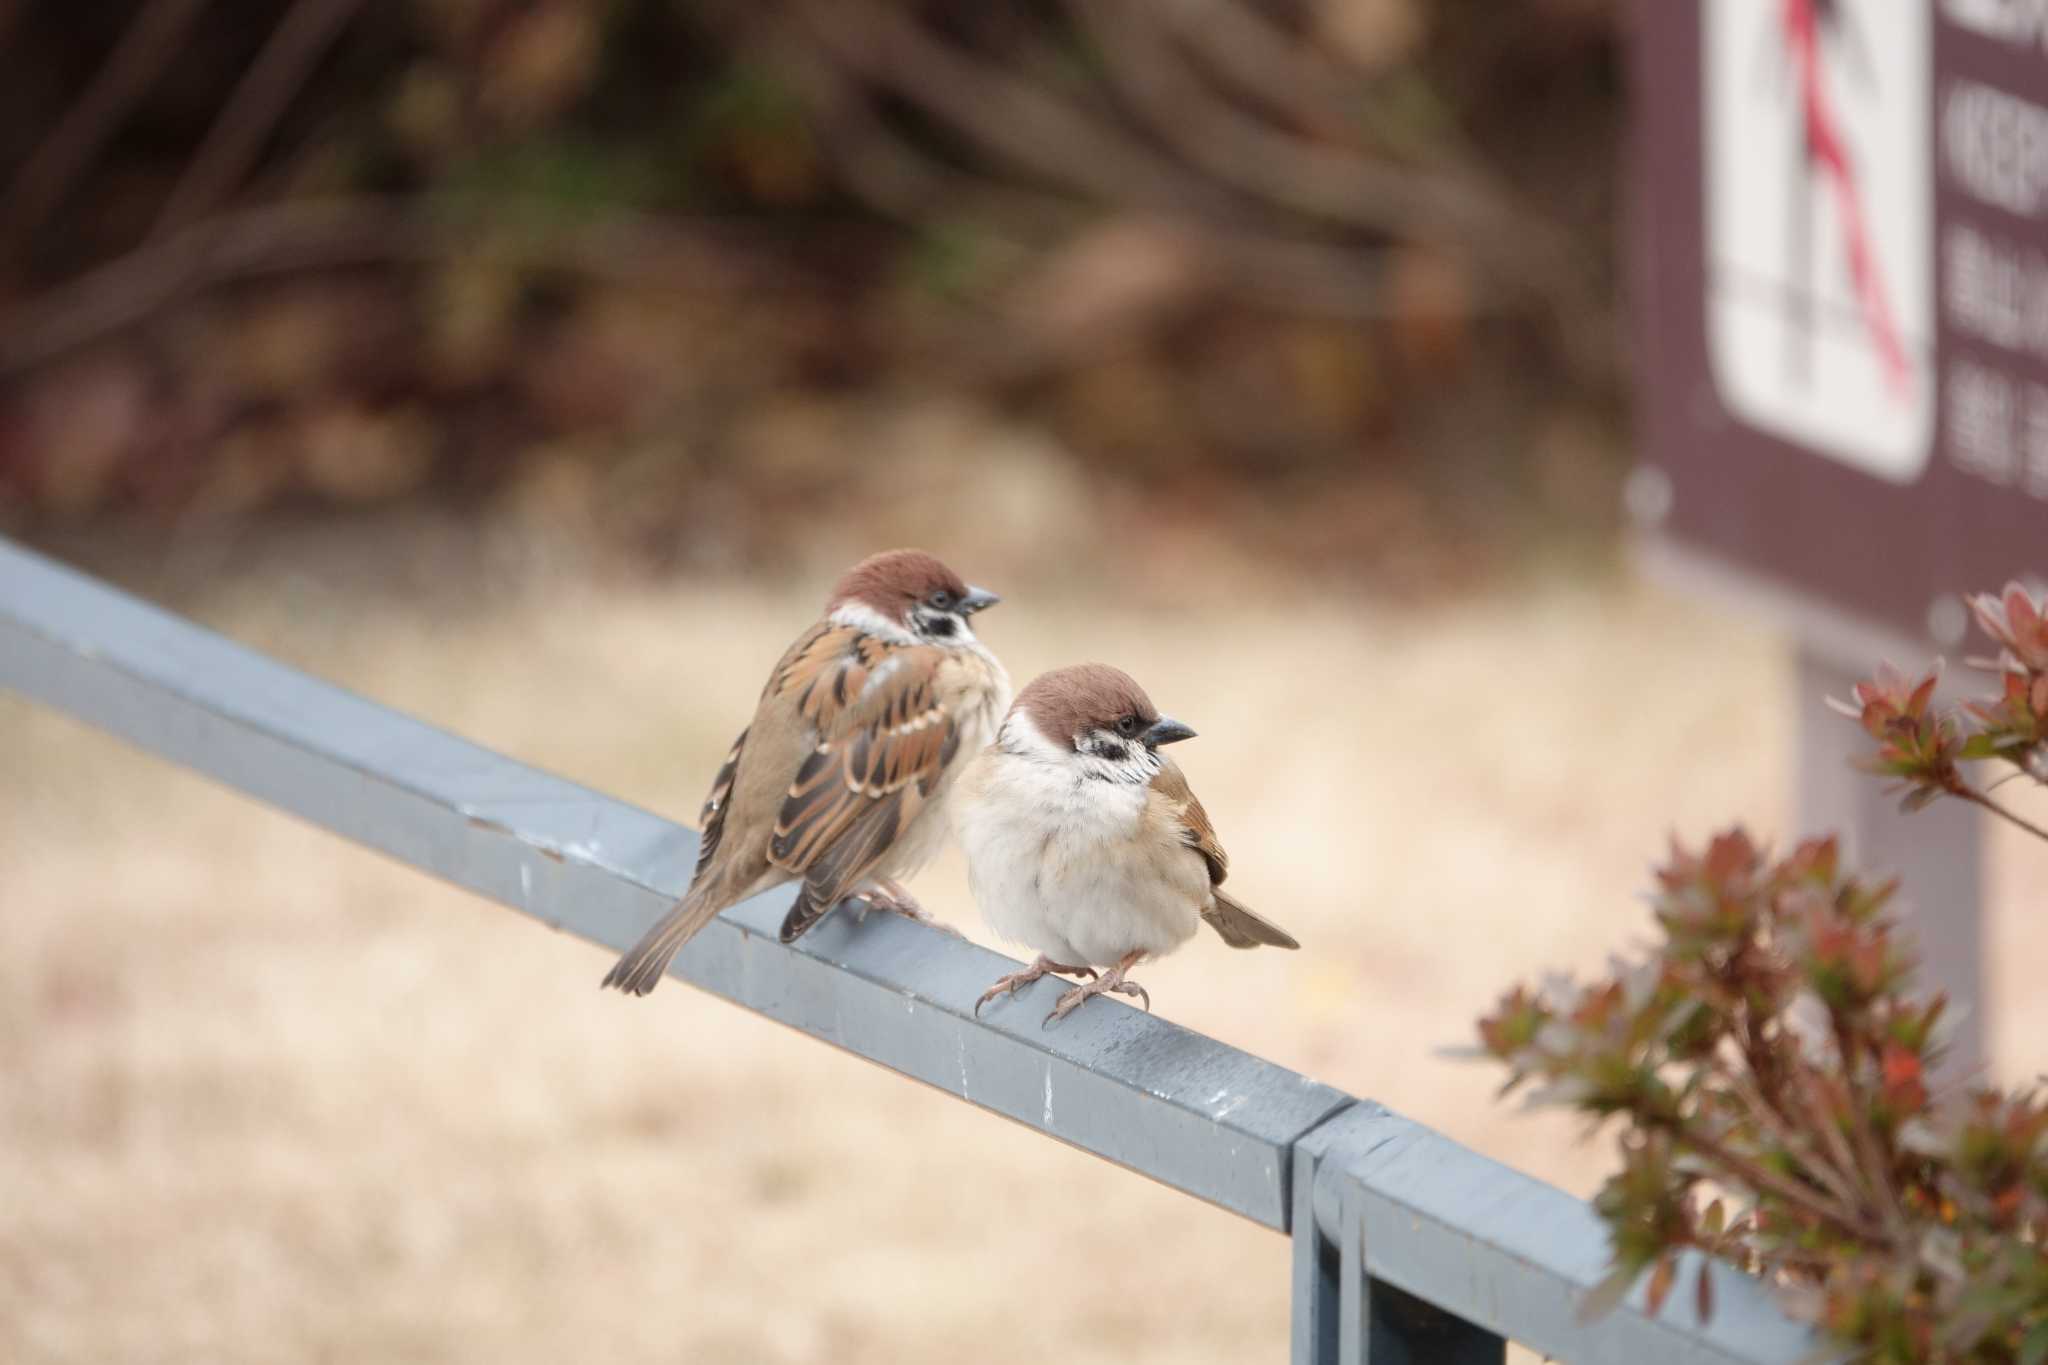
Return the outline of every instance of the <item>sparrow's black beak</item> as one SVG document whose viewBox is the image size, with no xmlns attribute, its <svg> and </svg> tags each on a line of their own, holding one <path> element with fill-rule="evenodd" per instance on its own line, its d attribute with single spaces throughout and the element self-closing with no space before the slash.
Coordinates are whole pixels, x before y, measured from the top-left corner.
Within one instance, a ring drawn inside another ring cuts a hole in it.
<svg viewBox="0 0 2048 1365">
<path fill-rule="evenodd" d="M 996 594 L 987 590 L 970 586 L 959 602 L 958 609 L 963 615 L 971 615 L 1000 602 L 1001 598 Z"/>
<path fill-rule="evenodd" d="M 1161 717 L 1152 724 L 1144 734 L 1144 743 L 1154 748 L 1192 738 L 1197 734 L 1190 726 L 1169 717 Z"/>
</svg>

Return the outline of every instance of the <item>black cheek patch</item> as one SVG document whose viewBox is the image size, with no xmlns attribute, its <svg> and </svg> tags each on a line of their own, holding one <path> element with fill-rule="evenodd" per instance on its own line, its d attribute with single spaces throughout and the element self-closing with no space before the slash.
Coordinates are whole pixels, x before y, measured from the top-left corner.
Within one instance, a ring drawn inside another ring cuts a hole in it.
<svg viewBox="0 0 2048 1365">
<path fill-rule="evenodd" d="M 942 638 L 951 636 L 955 633 L 957 622 L 949 615 L 934 616 L 923 620 L 923 632 L 929 636 Z"/>
<path fill-rule="evenodd" d="M 1122 763 L 1128 760 L 1129 754 L 1128 747 L 1120 743 L 1103 743 L 1094 749 L 1094 753 L 1099 757 L 1111 763 Z"/>
</svg>

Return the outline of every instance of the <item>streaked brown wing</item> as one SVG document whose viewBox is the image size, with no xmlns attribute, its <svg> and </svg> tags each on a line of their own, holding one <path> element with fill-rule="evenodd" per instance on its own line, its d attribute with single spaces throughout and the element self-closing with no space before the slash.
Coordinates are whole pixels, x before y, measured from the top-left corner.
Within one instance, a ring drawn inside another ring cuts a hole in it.
<svg viewBox="0 0 2048 1365">
<path fill-rule="evenodd" d="M 1182 842 L 1200 854 L 1207 866 L 1212 892 L 1209 903 L 1199 909 L 1202 917 L 1230 947 L 1243 949 L 1264 945 L 1295 949 L 1300 945 L 1290 934 L 1219 888 L 1228 872 L 1228 860 L 1204 808 L 1189 787 L 1185 777 L 1171 759 L 1162 756 L 1162 767 L 1150 785 L 1178 811 Z"/>
<path fill-rule="evenodd" d="M 1162 754 L 1160 771 L 1151 780 L 1150 786 L 1178 807 L 1183 842 L 1200 853 L 1207 864 L 1212 885 L 1219 885 L 1227 878 L 1228 858 L 1203 807 L 1192 791 L 1184 775 L 1172 759 Z"/>
<path fill-rule="evenodd" d="M 700 812 L 700 845 L 696 863 L 695 877 L 701 877 L 716 851 L 723 835 L 725 820 L 742 753 L 751 729 L 743 730 L 734 742 L 725 761 L 716 776 Z"/>
<path fill-rule="evenodd" d="M 852 627 L 826 623 L 819 623 L 790 647 L 763 691 L 792 700 L 800 718 L 825 733 L 864 687 L 870 669 L 879 664 L 890 646 Z"/>
<path fill-rule="evenodd" d="M 936 698 L 936 671 L 944 652 L 929 646 L 897 646 L 848 630 L 841 639 L 825 637 L 795 651 L 774 682 L 795 699 L 799 713 L 816 728 L 817 744 L 800 766 L 782 806 L 768 851 L 771 861 L 810 882 L 819 904 L 828 906 L 850 892 L 922 806 L 958 745 L 957 723 Z"/>
</svg>

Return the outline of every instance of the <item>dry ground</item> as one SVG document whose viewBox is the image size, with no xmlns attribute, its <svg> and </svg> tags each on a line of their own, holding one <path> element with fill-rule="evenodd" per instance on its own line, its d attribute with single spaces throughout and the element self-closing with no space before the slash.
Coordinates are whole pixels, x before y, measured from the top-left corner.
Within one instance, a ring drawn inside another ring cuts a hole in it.
<svg viewBox="0 0 2048 1365">
<path fill-rule="evenodd" d="M 562 1360 L 732 1362 L 1275 1360 L 1284 1347 L 1288 1274 L 1284 1240 L 672 983 L 645 1003 L 598 993 L 605 955 L 320 834 L 19 701 L 0 697 L 0 1352 L 7 1361 Z M 1306 951 L 1238 956 L 1207 940 L 1142 975 L 1163 1014 L 1434 1124 L 1486 1152 L 1586 1192 L 1604 1163 L 1568 1126 L 1493 1106 L 1494 1074 L 1435 1056 L 1510 979 L 1553 966 L 1591 967 L 1642 930 L 1636 887 L 1670 827 L 1695 836 L 1736 815 L 1783 830 L 1789 670 L 1778 642 L 1645 589 L 1555 580 L 1428 612 L 1290 597 L 1138 610 L 1017 583 L 985 632 L 1020 676 L 1079 657 L 1113 657 L 1203 733 L 1180 754 L 1232 851 L 1239 892 L 1298 932 Z M 360 691 L 677 818 L 688 818 L 770 660 L 811 610 L 816 589 L 538 587 L 479 613 L 324 588 L 316 576 L 271 578 L 204 596 L 195 610 L 224 629 Z M 2001 837 L 1994 947 L 1997 1069 L 2016 1078 L 2047 1063 L 2048 999 L 2024 989 L 2048 955 L 2043 852 Z M 956 861 L 922 878 L 926 903 L 973 923 Z"/>
</svg>

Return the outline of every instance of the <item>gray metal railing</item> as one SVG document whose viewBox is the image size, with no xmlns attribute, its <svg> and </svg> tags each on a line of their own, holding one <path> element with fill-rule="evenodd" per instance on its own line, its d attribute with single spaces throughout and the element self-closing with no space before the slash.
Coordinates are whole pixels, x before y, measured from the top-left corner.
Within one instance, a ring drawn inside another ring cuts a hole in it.
<svg viewBox="0 0 2048 1365">
<path fill-rule="evenodd" d="M 1116 1003 L 1044 1032 L 1033 1010 L 997 1011 L 977 1021 L 970 1006 L 1009 959 L 890 915 L 856 926 L 836 915 L 790 947 L 775 937 L 789 894 L 775 892 L 726 911 L 683 952 L 673 973 L 710 992 L 1286 1234 L 1295 1242 L 1293 1362 L 1500 1362 L 1507 1339 L 1575 1363 L 1790 1362 L 1810 1354 L 1815 1342 L 1751 1280 L 1717 1265 L 1712 1322 L 1698 1323 L 1685 1293 L 1652 1318 L 1638 1293 L 1603 1320 L 1581 1323 L 1578 1299 L 1605 1274 L 1606 1233 L 1587 1205 L 1395 1114 L 1161 1019 Z M 497 754 L 312 678 L 25 550 L 0 540 L 0 684 L 422 870 L 615 950 L 628 946 L 688 880 L 697 841 L 691 830 Z"/>
</svg>

